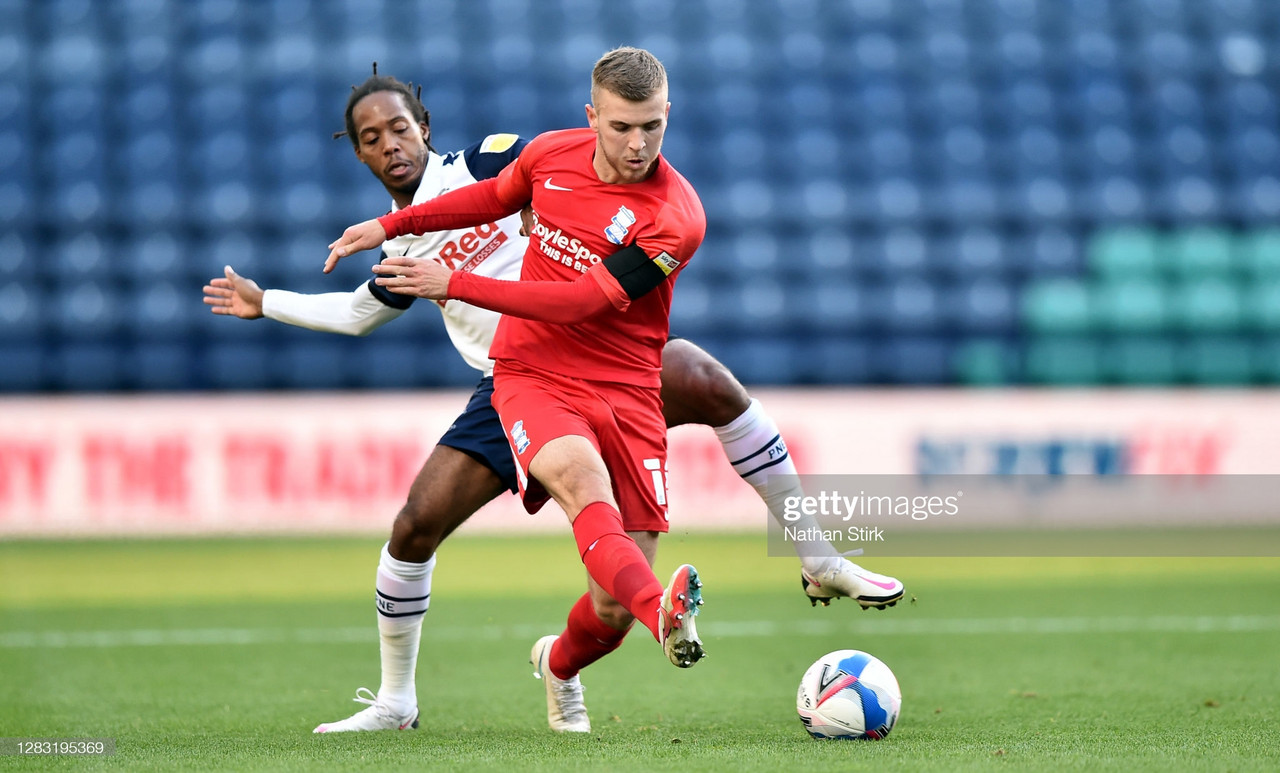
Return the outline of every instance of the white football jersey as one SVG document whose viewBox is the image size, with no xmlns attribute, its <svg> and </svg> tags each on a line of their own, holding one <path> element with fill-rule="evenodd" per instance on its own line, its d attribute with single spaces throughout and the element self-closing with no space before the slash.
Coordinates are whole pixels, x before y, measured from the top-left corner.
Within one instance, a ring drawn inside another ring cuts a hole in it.
<svg viewBox="0 0 1280 773">
<path fill-rule="evenodd" d="M 388 256 L 403 256 L 432 259 L 452 269 L 473 272 L 479 275 L 512 281 L 520 279 L 522 260 L 529 240 L 520 234 L 521 219 L 518 213 L 492 223 L 473 228 L 397 237 L 384 242 L 382 250 Z M 414 205 L 430 200 L 441 194 L 494 176 L 519 155 L 527 141 L 512 134 L 494 134 L 464 150 L 441 155 L 429 152 L 426 168 L 413 200 Z M 453 344 L 468 364 L 487 375 L 492 375 L 493 362 L 488 355 L 501 314 L 456 300 L 440 303 L 445 327 Z M 413 298 L 391 293 L 369 282 L 370 289 L 381 301 L 397 308 L 405 308 Z"/>
</svg>

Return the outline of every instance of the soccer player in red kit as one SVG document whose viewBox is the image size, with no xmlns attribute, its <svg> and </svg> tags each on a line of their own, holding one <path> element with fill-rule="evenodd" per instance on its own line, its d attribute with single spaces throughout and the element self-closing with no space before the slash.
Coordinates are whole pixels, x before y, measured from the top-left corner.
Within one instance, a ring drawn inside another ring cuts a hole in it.
<svg viewBox="0 0 1280 773">
<path fill-rule="evenodd" d="M 504 313 L 490 354 L 496 360 L 494 401 L 515 457 L 526 507 L 534 512 L 551 496 L 568 513 L 596 605 L 618 604 L 651 630 L 673 664 L 688 668 L 704 655 L 693 620 L 700 603 L 700 582 L 693 566 L 681 565 L 665 590 L 651 571 L 659 533 L 667 531 L 665 478 L 666 440 L 658 388 L 674 276 L 688 263 L 705 233 L 705 216 L 694 189 L 659 155 L 668 113 L 666 70 L 644 50 L 622 47 L 603 56 L 592 71 L 592 104 L 586 108 L 590 128 L 547 133 L 533 140 L 517 160 L 496 177 L 348 229 L 332 246 L 326 269 L 346 254 L 376 246 L 391 237 L 489 222 L 531 204 L 534 220 L 520 282 L 507 282 L 437 267 L 425 297 L 456 299 Z M 532 655 L 540 672 L 562 682 L 617 647 L 626 633 L 604 627 L 589 606 L 577 605 L 562 635 L 540 639 Z M 409 287 L 408 268 L 417 272 L 413 291 L 422 296 L 424 266 L 391 261 L 378 267 L 379 284 L 393 290 Z"/>
</svg>

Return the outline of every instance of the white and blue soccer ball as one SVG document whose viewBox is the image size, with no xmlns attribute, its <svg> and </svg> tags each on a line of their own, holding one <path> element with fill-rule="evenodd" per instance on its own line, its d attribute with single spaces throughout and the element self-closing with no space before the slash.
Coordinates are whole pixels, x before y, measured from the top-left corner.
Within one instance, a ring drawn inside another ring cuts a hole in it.
<svg viewBox="0 0 1280 773">
<path fill-rule="evenodd" d="M 883 662 L 868 653 L 857 650 L 840 650 L 826 654 L 810 666 L 802 678 L 797 695 L 797 707 L 800 719 L 811 736 L 818 739 L 877 740 L 886 737 L 896 723 L 901 707 L 901 691 L 895 676 Z"/>
</svg>

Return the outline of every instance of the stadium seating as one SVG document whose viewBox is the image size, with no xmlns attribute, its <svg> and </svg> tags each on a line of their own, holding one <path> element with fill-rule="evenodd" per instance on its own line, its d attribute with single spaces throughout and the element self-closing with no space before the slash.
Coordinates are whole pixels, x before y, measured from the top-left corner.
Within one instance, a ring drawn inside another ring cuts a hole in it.
<svg viewBox="0 0 1280 773">
<path fill-rule="evenodd" d="M 578 0 L 331 2 L 0 0 L 0 382 L 0 391 L 394 388 L 470 385 L 475 375 L 450 351 L 430 308 L 417 308 L 371 338 L 356 341 L 212 317 L 199 301 L 199 286 L 228 264 L 266 284 L 312 292 L 348 290 L 368 276 L 361 259 L 330 277 L 319 273 L 325 245 L 347 224 L 387 210 L 388 196 L 339 138 L 345 97 L 378 60 L 381 71 L 424 84 L 436 148 L 454 150 L 497 130 L 526 134 L 582 123 L 589 65 L 608 47 L 624 41 L 652 47 L 671 69 L 673 103 L 665 153 L 699 189 L 708 215 L 708 240 L 677 286 L 671 328 L 723 357 L 748 384 L 1280 384 L 1280 60 L 1270 54 L 1280 25 L 1280 4 L 1235 0 L 1105 3 L 885 0 L 832 3 L 765 1 L 748 13 L 742 1 L 585 3 Z"/>
</svg>

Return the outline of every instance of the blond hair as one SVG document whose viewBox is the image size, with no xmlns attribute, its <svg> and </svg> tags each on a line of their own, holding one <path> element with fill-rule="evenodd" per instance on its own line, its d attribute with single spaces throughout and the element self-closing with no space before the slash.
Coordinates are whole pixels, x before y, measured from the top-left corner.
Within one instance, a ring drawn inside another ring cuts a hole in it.
<svg viewBox="0 0 1280 773">
<path fill-rule="evenodd" d="M 668 83 L 664 66 L 654 55 L 645 50 L 632 47 L 619 47 L 604 54 L 595 65 L 592 72 L 592 101 L 596 101 L 599 90 L 604 89 L 631 102 L 643 102 L 664 89 Z"/>
</svg>

